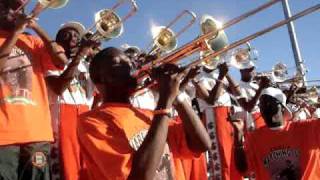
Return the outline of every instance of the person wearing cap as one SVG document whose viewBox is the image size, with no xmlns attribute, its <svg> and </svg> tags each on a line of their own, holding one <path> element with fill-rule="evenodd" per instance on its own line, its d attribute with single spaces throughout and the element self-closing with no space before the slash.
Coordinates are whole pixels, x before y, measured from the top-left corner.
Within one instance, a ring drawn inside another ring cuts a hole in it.
<svg viewBox="0 0 320 180">
<path fill-rule="evenodd" d="M 25 15 L 23 8 L 17 12 L 17 11 L 26 0 L 0 0 L 0 80 L 0 109 L 1 107 L 0 120 L 0 179 L 29 179 L 34 180 L 39 179 L 50 179 L 49 169 L 50 155 L 50 144 L 53 140 L 53 135 L 47 93 L 47 88 L 44 77 L 47 70 L 54 70 L 63 67 L 67 60 L 61 48 L 53 41 L 49 37 L 45 31 L 39 26 L 35 20 Z M 28 29 L 33 30 L 37 35 L 31 35 L 24 32 Z"/>
<path fill-rule="evenodd" d="M 261 77 L 260 83 L 259 85 L 253 81 L 253 80 L 255 76 L 255 66 L 254 64 L 251 60 L 246 63 L 242 64 L 239 68 L 241 76 L 241 79 L 239 83 L 240 92 L 240 96 L 237 96 L 237 100 L 244 111 L 242 112 L 244 113 L 246 117 L 245 121 L 246 129 L 249 131 L 251 131 L 259 128 L 265 126 L 263 119 L 261 117 L 258 106 L 258 100 L 260 96 L 262 91 L 270 82 L 267 77 Z"/>
<path fill-rule="evenodd" d="M 79 146 L 77 136 L 77 116 L 81 113 L 89 110 L 93 101 L 94 87 L 89 78 L 88 71 L 88 63 L 85 59 L 88 57 L 93 56 L 93 48 L 99 44 L 96 42 L 81 38 L 84 34 L 85 28 L 79 22 L 69 22 L 61 26 L 56 36 L 56 42 L 65 49 L 65 55 L 69 58 L 69 62 L 63 71 L 48 71 L 47 74 L 46 79 L 49 89 L 48 91 L 51 114 L 55 137 L 55 143 L 52 149 L 52 153 L 53 157 L 51 163 L 52 175 L 52 179 L 57 179 L 62 178 L 68 180 L 78 179 L 80 170 L 81 170 Z"/>
<path fill-rule="evenodd" d="M 234 140 L 236 145 L 234 149 L 238 170 L 244 173 L 249 170 L 254 171 L 257 179 L 320 179 L 320 149 L 320 135 L 319 131 L 320 125 L 320 121 L 314 120 L 309 120 L 301 122 L 287 121 L 292 118 L 292 115 L 286 104 L 286 97 L 280 89 L 272 87 L 268 87 L 262 91 L 259 101 L 259 108 L 265 122 L 266 126 L 257 129 L 244 138 L 244 125 L 241 119 L 233 122 L 235 135 Z"/>
<path fill-rule="evenodd" d="M 210 136 L 212 147 L 208 152 L 208 157 L 207 155 L 208 163 L 207 162 L 209 179 L 242 179 L 242 175 L 236 170 L 235 162 L 232 156 L 233 139 L 232 134 L 233 129 L 229 119 L 229 115 L 233 104 L 229 92 L 229 80 L 228 67 L 226 63 L 225 63 L 218 66 L 219 72 L 218 74 L 204 66 L 204 71 L 198 80 L 195 80 L 194 84 L 196 88 L 200 110 L 203 115 L 203 121 L 205 122 L 207 130 Z"/>
</svg>

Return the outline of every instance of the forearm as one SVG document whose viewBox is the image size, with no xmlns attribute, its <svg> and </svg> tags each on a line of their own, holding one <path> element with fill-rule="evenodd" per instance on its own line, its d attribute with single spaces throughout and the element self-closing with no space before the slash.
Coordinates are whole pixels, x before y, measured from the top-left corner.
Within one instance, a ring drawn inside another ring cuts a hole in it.
<svg viewBox="0 0 320 180">
<path fill-rule="evenodd" d="M 231 87 L 232 94 L 234 94 L 236 96 L 240 96 L 241 94 L 240 87 L 233 79 L 228 73 L 226 76 L 226 77 L 229 83 L 230 89 Z"/>
<path fill-rule="evenodd" d="M 17 42 L 20 32 L 16 31 L 12 31 L 14 32 L 9 35 L 9 36 L 4 42 L 1 46 L 0 49 L 0 58 L 1 62 L 2 60 L 6 60 L 9 56 L 13 48 Z"/>
<path fill-rule="evenodd" d="M 235 132 L 234 145 L 234 152 L 236 167 L 237 168 L 239 172 L 244 173 L 247 171 L 248 167 L 246 157 L 246 155 L 243 142 L 243 133 L 238 134 L 236 133 Z"/>
<path fill-rule="evenodd" d="M 48 35 L 46 31 L 41 28 L 40 26 L 36 26 L 36 27 L 32 29 L 36 32 L 43 41 L 51 56 L 53 60 L 53 63 L 58 67 L 63 67 L 67 62 L 68 61 L 66 56 L 65 56 L 64 52 L 55 41 L 53 41 L 49 35 Z"/>
<path fill-rule="evenodd" d="M 168 131 L 168 123 L 169 119 L 168 115 L 159 115 L 154 116 L 152 123 L 148 131 L 148 133 L 138 151 L 133 155 L 132 168 L 130 173 L 128 179 L 153 179 L 154 176 L 159 165 L 160 160 L 163 154 L 164 148 L 166 143 Z M 171 105 L 164 101 L 160 99 L 158 104 L 157 109 L 164 109 L 171 108 Z"/>
<path fill-rule="evenodd" d="M 183 123 L 184 129 L 186 136 L 188 144 L 188 147 L 193 151 L 197 153 L 206 151 L 210 149 L 211 145 L 209 136 L 199 117 L 188 103 L 186 100 L 180 101 L 178 99 L 178 101 L 175 106 L 175 108 L 178 112 L 179 116 L 181 119 Z"/>
<path fill-rule="evenodd" d="M 60 76 L 50 76 L 46 78 L 47 82 L 49 86 L 57 95 L 61 95 L 68 87 L 75 76 L 78 68 L 79 62 L 80 61 L 72 61 L 65 70 Z M 76 58 L 81 58 L 77 56 Z"/>
<path fill-rule="evenodd" d="M 207 101 L 207 103 L 211 104 L 215 104 L 215 103 L 219 97 L 221 93 L 222 89 L 222 84 L 223 86 L 222 79 L 225 77 L 219 77 L 217 81 L 216 79 L 216 83 L 214 87 L 210 92 L 209 98 L 205 101 Z"/>
</svg>

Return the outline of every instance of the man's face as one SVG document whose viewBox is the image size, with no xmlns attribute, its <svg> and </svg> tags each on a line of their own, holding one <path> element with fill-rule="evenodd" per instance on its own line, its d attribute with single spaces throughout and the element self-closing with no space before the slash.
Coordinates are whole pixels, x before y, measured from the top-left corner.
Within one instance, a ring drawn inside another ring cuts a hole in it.
<svg viewBox="0 0 320 180">
<path fill-rule="evenodd" d="M 259 106 L 261 114 L 265 121 L 269 128 L 270 127 L 277 127 L 282 125 L 283 121 L 283 107 L 281 103 L 278 100 L 271 96 L 267 95 L 262 95 L 259 100 L 260 100 Z"/>
<path fill-rule="evenodd" d="M 104 74 L 106 74 L 108 81 L 109 86 L 114 86 L 126 88 L 135 88 L 136 84 L 135 78 L 132 77 L 132 73 L 133 67 L 132 63 L 129 57 L 128 57 L 121 51 L 119 51 L 117 55 L 109 61 L 105 70 Z"/>
<path fill-rule="evenodd" d="M 80 40 L 80 36 L 79 32 L 72 28 L 66 28 L 61 30 L 60 29 L 61 33 L 56 41 L 61 45 L 66 49 L 70 50 L 76 47 L 77 47 L 78 44 Z"/>
<path fill-rule="evenodd" d="M 252 80 L 256 73 L 255 72 L 255 68 L 253 67 L 249 69 L 245 69 L 241 70 L 240 69 L 241 79 L 246 82 L 250 82 Z"/>
</svg>

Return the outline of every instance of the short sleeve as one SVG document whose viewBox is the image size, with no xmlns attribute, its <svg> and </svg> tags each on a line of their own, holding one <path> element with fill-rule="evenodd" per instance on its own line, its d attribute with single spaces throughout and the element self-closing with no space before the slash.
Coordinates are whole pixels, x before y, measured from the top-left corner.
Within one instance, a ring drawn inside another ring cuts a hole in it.
<svg viewBox="0 0 320 180">
<path fill-rule="evenodd" d="M 199 84 L 206 88 L 206 89 L 210 91 L 211 89 L 212 91 L 212 89 L 215 85 L 215 81 L 212 79 L 204 77 L 201 77 L 199 80 Z"/>
<path fill-rule="evenodd" d="M 78 135 L 80 143 L 81 151 L 84 162 L 88 167 L 89 171 L 89 175 L 94 179 L 126 179 L 130 173 L 131 167 L 133 149 L 130 146 L 126 138 L 124 133 L 119 129 L 118 129 L 110 123 L 92 118 L 88 118 L 81 116 L 78 126 Z"/>
<path fill-rule="evenodd" d="M 191 151 L 188 147 L 186 137 L 182 123 L 178 121 L 172 121 L 171 123 L 170 121 L 168 136 L 168 143 L 171 151 L 174 157 L 181 158 L 181 159 L 190 158 L 196 158 L 200 157 L 201 153 L 195 153 Z"/>
<path fill-rule="evenodd" d="M 34 51 L 38 54 L 39 60 L 44 72 L 48 71 L 49 70 L 61 70 L 60 68 L 56 67 L 53 63 L 52 57 L 51 56 L 43 41 L 38 37 L 32 37 L 33 47 Z M 62 46 L 58 46 L 59 50 L 62 54 L 63 53 L 65 52 Z"/>
</svg>

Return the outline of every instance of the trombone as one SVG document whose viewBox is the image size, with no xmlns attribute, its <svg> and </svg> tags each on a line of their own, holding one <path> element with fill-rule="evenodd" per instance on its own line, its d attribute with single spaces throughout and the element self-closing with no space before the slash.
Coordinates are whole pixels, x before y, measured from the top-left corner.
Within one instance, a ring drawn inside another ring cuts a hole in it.
<svg viewBox="0 0 320 180">
<path fill-rule="evenodd" d="M 70 0 L 38 0 L 38 1 L 35 6 L 31 12 L 28 16 L 28 17 L 33 18 L 37 17 L 41 12 L 48 8 L 56 9 L 64 7 L 68 2 Z M 13 16 L 16 16 L 19 12 L 20 11 L 28 5 L 31 1 L 32 0 L 27 0 L 26 2 L 21 5 L 18 9 L 13 12 Z"/>
<path fill-rule="evenodd" d="M 140 76 L 146 72 L 150 71 L 154 66 L 156 66 L 160 65 L 164 63 L 174 63 L 188 56 L 201 51 L 207 52 L 202 61 L 208 61 L 214 57 L 218 56 L 218 53 L 217 55 L 208 57 L 208 54 L 212 54 L 209 52 L 214 49 L 209 48 L 207 42 L 208 40 L 218 38 L 219 41 L 220 37 L 222 40 L 222 41 L 226 38 L 221 37 L 221 34 L 224 34 L 223 30 L 249 17 L 281 1 L 282 0 L 272 0 L 244 14 L 239 16 L 220 26 L 218 22 L 214 20 L 209 24 L 213 24 L 211 31 L 207 32 L 181 47 L 177 49 L 169 54 L 163 57 L 161 57 L 151 63 L 149 63 L 145 65 L 140 69 L 135 72 L 136 77 Z"/>
<path fill-rule="evenodd" d="M 92 40 L 99 41 L 103 41 L 101 40 L 107 41 L 111 39 L 119 37 L 123 32 L 123 23 L 136 13 L 138 9 L 138 7 L 135 0 L 121 0 L 115 4 L 111 9 L 103 9 L 99 11 L 95 14 L 95 23 L 89 28 L 87 30 L 85 34 L 92 32 L 93 29 L 96 29 L 94 33 L 89 37 Z M 131 6 L 131 10 L 122 19 L 115 11 L 115 10 L 126 2 L 130 1 Z"/>
<path fill-rule="evenodd" d="M 170 52 L 176 48 L 177 46 L 177 38 L 195 23 L 196 19 L 196 16 L 194 12 L 188 10 L 184 10 L 174 18 L 167 26 L 154 27 L 152 28 L 157 28 L 157 33 L 152 35 L 154 36 L 152 42 L 150 43 L 148 47 L 152 47 L 148 54 L 151 55 L 159 55 L 164 52 Z M 188 24 L 187 24 L 179 31 L 175 34 L 173 30 L 169 29 L 183 17 L 188 15 L 192 18 L 191 19 Z"/>
<path fill-rule="evenodd" d="M 269 27 L 265 29 L 248 36 L 233 43 L 228 45 L 225 47 L 219 50 L 208 55 L 203 58 L 198 59 L 189 64 L 188 66 L 192 66 L 200 64 L 201 62 L 215 57 L 230 50 L 243 44 L 267 33 L 284 25 L 290 22 L 298 19 L 304 16 L 314 12 L 320 9 L 320 4 L 318 4 L 316 5 L 311 7 L 304 10 L 285 20 L 279 21 L 281 22 L 276 23 Z"/>
</svg>

